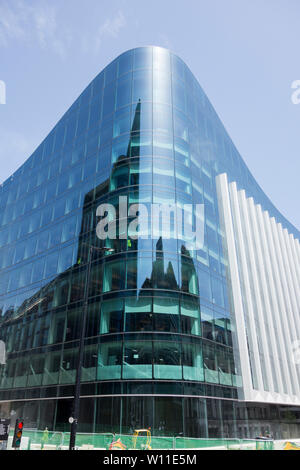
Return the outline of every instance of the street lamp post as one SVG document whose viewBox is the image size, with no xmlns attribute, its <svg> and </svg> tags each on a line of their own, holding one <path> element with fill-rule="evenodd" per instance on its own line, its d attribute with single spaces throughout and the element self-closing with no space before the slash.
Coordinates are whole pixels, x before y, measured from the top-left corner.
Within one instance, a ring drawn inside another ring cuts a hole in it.
<svg viewBox="0 0 300 470">
<path fill-rule="evenodd" d="M 78 422 L 80 406 L 80 392 L 81 384 L 82 366 L 84 351 L 84 343 L 86 331 L 86 327 L 88 307 L 88 296 L 90 280 L 91 269 L 93 250 L 100 251 L 104 253 L 108 252 L 112 253 L 114 250 L 106 247 L 100 248 L 93 246 L 89 246 L 89 259 L 87 268 L 84 295 L 83 315 L 81 332 L 79 345 L 78 362 L 77 366 L 75 386 L 73 407 L 73 411 L 72 416 L 69 421 L 71 424 L 71 430 L 70 437 L 69 450 L 75 450 L 76 437 Z"/>
</svg>

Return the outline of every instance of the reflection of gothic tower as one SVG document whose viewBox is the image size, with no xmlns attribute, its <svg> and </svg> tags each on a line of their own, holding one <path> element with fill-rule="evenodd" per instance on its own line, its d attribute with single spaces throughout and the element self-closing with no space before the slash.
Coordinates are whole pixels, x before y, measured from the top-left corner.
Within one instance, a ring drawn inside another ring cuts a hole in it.
<svg viewBox="0 0 300 470">
<path fill-rule="evenodd" d="M 127 159 L 131 158 L 136 157 L 135 162 L 139 161 L 140 155 L 140 135 L 141 115 L 141 111 L 142 107 L 140 99 L 136 107 L 132 125 L 130 133 L 129 141 L 126 155 L 121 154 L 118 157 L 112 168 L 112 178 L 114 178 L 114 174 L 119 167 L 125 163 L 124 161 L 127 160 L 127 171 L 129 168 L 129 163 Z M 127 176 L 128 176 L 128 171 L 126 172 Z"/>
<path fill-rule="evenodd" d="M 163 240 L 161 236 L 156 243 L 156 258 L 153 262 L 153 267 L 152 271 L 151 278 L 146 280 L 141 288 L 165 288 L 174 290 L 178 290 L 179 288 L 174 271 L 173 266 L 171 262 L 169 262 L 167 268 L 165 269 L 164 255 L 163 248 Z"/>
<path fill-rule="evenodd" d="M 130 168 L 130 157 L 136 157 L 134 159 L 135 165 L 139 164 L 140 152 L 140 136 L 141 110 L 142 108 L 141 101 L 140 99 L 136 106 L 135 112 L 129 138 L 129 141 L 126 155 L 123 154 L 119 155 L 112 168 L 110 177 L 95 189 L 86 194 L 84 201 L 83 213 L 77 259 L 82 264 L 87 263 L 88 246 L 90 242 L 90 235 L 84 236 L 87 231 L 87 228 L 91 226 L 91 220 L 93 220 L 95 209 L 90 207 L 90 203 L 93 199 L 93 193 L 99 194 L 103 195 L 117 188 L 126 187 L 130 184 L 139 185 L 139 174 L 137 170 L 134 174 L 135 178 L 134 182 L 129 182 Z M 99 242 L 96 238 L 94 244 L 98 247 Z M 95 257 L 98 255 L 95 252 Z"/>
<path fill-rule="evenodd" d="M 182 243 L 181 248 L 181 258 L 180 262 L 181 270 L 181 289 L 186 292 L 191 292 L 191 284 L 197 283 L 197 277 L 195 265 L 193 260 L 188 249 Z M 195 291 L 195 286 L 193 286 L 192 291 Z"/>
</svg>

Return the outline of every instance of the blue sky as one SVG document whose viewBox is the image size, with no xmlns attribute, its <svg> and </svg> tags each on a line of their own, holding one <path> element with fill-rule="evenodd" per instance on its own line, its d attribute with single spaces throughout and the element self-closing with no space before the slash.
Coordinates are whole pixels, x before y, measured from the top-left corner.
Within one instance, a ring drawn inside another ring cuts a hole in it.
<svg viewBox="0 0 300 470">
<path fill-rule="evenodd" d="M 188 64 L 208 96 L 241 154 L 257 180 L 274 203 L 290 221 L 300 228 L 299 194 L 300 156 L 300 105 L 291 104 L 291 85 L 294 80 L 300 80 L 299 50 L 300 36 L 300 0 L 179 0 L 26 0 L 0 0 L 0 80 L 5 81 L 7 88 L 7 105 L 0 105 L 0 182 L 4 180 L 25 161 L 91 80 L 113 59 L 125 50 L 142 45 L 158 45 L 170 48 Z"/>
</svg>

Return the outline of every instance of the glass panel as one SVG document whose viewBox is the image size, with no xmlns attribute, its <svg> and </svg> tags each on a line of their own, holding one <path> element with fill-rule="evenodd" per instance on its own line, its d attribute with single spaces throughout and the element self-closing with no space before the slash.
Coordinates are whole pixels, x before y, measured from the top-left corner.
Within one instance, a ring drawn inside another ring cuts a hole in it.
<svg viewBox="0 0 300 470">
<path fill-rule="evenodd" d="M 155 313 L 153 317 L 154 323 L 154 331 L 161 332 L 167 332 L 178 333 L 179 331 L 179 316 L 177 315 L 170 315 L 166 313 L 160 314 Z"/>
<path fill-rule="evenodd" d="M 180 361 L 181 356 L 180 349 L 180 344 L 178 343 L 154 342 L 154 377 L 158 379 L 182 379 L 182 369 Z"/>
<path fill-rule="evenodd" d="M 89 346 L 85 346 L 82 367 L 82 381 L 84 382 L 95 381 L 96 379 L 97 364 L 98 356 L 98 345 L 87 345 Z"/>
<path fill-rule="evenodd" d="M 152 300 L 145 298 L 146 299 L 140 298 L 141 299 L 134 298 L 130 298 L 125 300 L 125 311 L 126 315 L 125 322 L 125 331 L 152 331 L 153 327 L 152 323 Z"/>
<path fill-rule="evenodd" d="M 168 104 L 172 102 L 171 89 L 172 91 L 171 84 L 171 78 L 169 74 L 164 71 L 160 70 L 154 70 L 153 75 L 153 101 L 160 103 L 166 103 Z"/>
<path fill-rule="evenodd" d="M 57 274 L 57 270 L 59 253 L 57 252 L 58 253 L 54 253 L 46 258 L 45 274 L 45 278 L 51 277 L 56 275 Z"/>
<path fill-rule="evenodd" d="M 123 379 L 134 379 L 139 378 L 148 379 L 152 379 L 152 342 L 141 342 L 129 341 L 124 344 L 123 376 Z"/>
<path fill-rule="evenodd" d="M 42 380 L 44 371 L 45 359 L 45 355 L 41 354 L 38 354 L 30 356 L 29 361 L 28 377 L 27 386 L 30 387 L 34 387 L 39 386 L 42 384 Z"/>
<path fill-rule="evenodd" d="M 115 114 L 114 121 L 114 125 L 113 138 L 117 137 L 122 134 L 129 133 L 131 127 L 131 123 L 130 108 L 126 107 L 127 108 L 123 109 Z"/>
<path fill-rule="evenodd" d="M 151 131 L 153 126 L 152 113 L 153 115 L 152 108 L 152 103 L 146 103 L 142 103 L 134 104 L 132 107 L 132 112 L 131 117 L 132 121 L 131 126 L 131 133 L 137 132 L 146 131 Z"/>
<path fill-rule="evenodd" d="M 121 348 L 123 343 L 104 343 L 100 345 L 98 359 L 97 380 L 121 379 L 121 372 L 122 352 Z"/>
<path fill-rule="evenodd" d="M 212 302 L 211 285 L 210 280 L 210 276 L 208 272 L 200 270 L 198 270 L 199 288 L 200 293 L 200 297 L 202 297 Z"/>
<path fill-rule="evenodd" d="M 50 335 L 49 340 L 50 344 L 53 344 L 63 342 L 65 337 L 66 312 L 60 312 L 62 313 L 57 313 L 52 315 L 52 318 L 50 330 Z"/>
<path fill-rule="evenodd" d="M 144 71 L 138 71 L 134 72 L 133 77 L 133 95 L 132 100 L 133 102 L 144 101 L 152 101 L 152 71 L 142 70 Z"/>
<path fill-rule="evenodd" d="M 179 315 L 179 303 L 177 299 L 168 298 L 164 298 L 154 297 L 153 302 L 153 313 L 166 314 Z"/>
<path fill-rule="evenodd" d="M 215 337 L 214 326 L 214 315 L 213 311 L 207 308 L 208 307 L 201 306 L 201 317 L 202 325 L 203 337 L 210 340 L 214 341 Z"/>
<path fill-rule="evenodd" d="M 131 76 L 125 75 L 127 76 L 124 76 L 118 81 L 117 86 L 117 103 L 116 105 L 117 109 L 131 103 L 131 97 L 132 83 Z"/>
<path fill-rule="evenodd" d="M 163 186 L 167 186 L 171 188 L 175 188 L 174 167 L 174 161 L 166 159 L 160 158 L 161 159 L 155 158 L 153 162 L 153 184 Z"/>
<path fill-rule="evenodd" d="M 103 103 L 103 118 L 107 116 L 113 112 L 114 111 L 115 101 L 115 83 L 111 83 L 104 88 Z"/>
<path fill-rule="evenodd" d="M 197 276 L 194 264 L 189 260 L 187 260 L 182 257 L 181 262 L 181 283 L 182 283 L 181 287 L 183 291 L 193 294 L 197 294 L 198 296 L 198 287 Z"/>
<path fill-rule="evenodd" d="M 183 376 L 185 380 L 189 380 L 204 381 L 204 375 L 202 355 L 202 349 L 201 344 L 183 344 Z"/>
<path fill-rule="evenodd" d="M 125 74 L 132 71 L 133 61 L 133 56 L 132 51 L 129 51 L 124 54 L 120 56 L 119 61 L 118 75 L 121 76 L 124 74 Z"/>
<path fill-rule="evenodd" d="M 219 373 L 220 383 L 224 385 L 228 385 L 232 386 L 231 366 L 230 362 L 230 358 L 228 353 L 226 349 L 220 346 L 217 346 L 217 360 Z"/>
<path fill-rule="evenodd" d="M 152 68 L 152 61 L 153 63 L 152 53 L 153 49 L 150 47 L 143 47 L 134 50 L 134 69 L 151 68 Z"/>
<path fill-rule="evenodd" d="M 69 348 L 64 350 L 63 353 L 62 364 L 61 362 L 60 382 L 61 384 L 68 383 L 73 383 L 75 382 L 77 366 L 78 366 L 78 346 L 77 344 L 75 348 Z"/>
<path fill-rule="evenodd" d="M 224 307 L 224 302 L 223 285 L 221 281 L 219 279 L 212 277 L 212 297 L 213 303 L 217 304 L 219 306 Z"/>
<path fill-rule="evenodd" d="M 219 383 L 219 377 L 217 365 L 217 360 L 216 355 L 215 346 L 204 342 L 203 347 L 203 356 L 205 375 L 205 381 L 212 383 Z"/>
<path fill-rule="evenodd" d="M 16 370 L 15 374 L 14 387 L 16 388 L 21 387 L 26 387 L 28 368 L 28 358 L 24 357 L 19 357 L 16 364 Z"/>
<path fill-rule="evenodd" d="M 77 308 L 79 309 L 75 309 L 68 311 L 67 316 L 66 337 L 66 341 L 71 341 L 80 337 L 81 328 L 82 322 L 82 308 Z"/>
<path fill-rule="evenodd" d="M 124 301 L 120 300 L 110 300 L 102 303 L 101 314 L 101 318 L 100 333 L 102 334 L 122 332 L 123 330 L 123 317 Z"/>
<path fill-rule="evenodd" d="M 119 260 L 117 261 L 109 262 L 105 264 L 103 284 L 103 292 L 107 292 L 115 290 L 120 290 L 125 288 L 124 267 L 124 260 Z"/>
<path fill-rule="evenodd" d="M 190 334 L 199 336 L 201 335 L 200 318 L 199 306 L 197 302 L 189 301 L 185 299 L 182 299 L 181 304 L 181 323 L 182 333 L 186 334 Z"/>
<path fill-rule="evenodd" d="M 56 352 L 47 353 L 45 361 L 45 368 L 43 380 L 43 385 L 58 384 L 59 373 L 60 369 L 61 357 L 61 351 L 54 351 Z"/>
</svg>

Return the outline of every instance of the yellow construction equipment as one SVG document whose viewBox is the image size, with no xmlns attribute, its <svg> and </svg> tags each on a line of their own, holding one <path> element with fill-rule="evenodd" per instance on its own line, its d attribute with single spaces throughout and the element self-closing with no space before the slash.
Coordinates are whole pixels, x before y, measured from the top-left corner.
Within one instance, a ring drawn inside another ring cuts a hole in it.
<svg viewBox="0 0 300 470">
<path fill-rule="evenodd" d="M 286 442 L 284 448 L 284 450 L 290 451 L 291 450 L 300 450 L 300 446 L 299 446 L 292 442 Z"/>
<path fill-rule="evenodd" d="M 133 438 L 133 448 L 136 449 L 138 438 L 144 437 L 145 439 L 140 439 L 139 440 L 138 445 L 139 443 L 138 448 L 140 448 L 146 450 L 152 450 L 151 443 L 151 428 L 147 428 L 149 429 L 139 429 L 134 431 Z M 145 444 L 144 442 L 146 440 Z"/>
<path fill-rule="evenodd" d="M 126 450 L 126 446 L 121 442 L 120 437 L 119 439 L 115 441 L 114 439 L 113 441 L 110 445 L 109 450 L 119 450 L 123 451 Z"/>
</svg>

